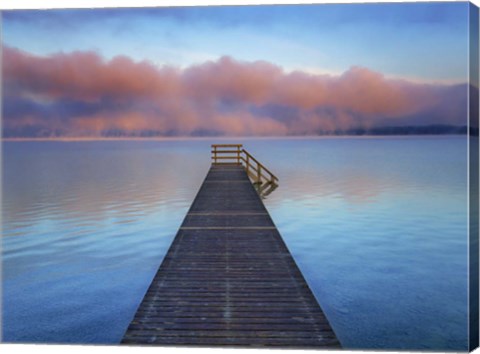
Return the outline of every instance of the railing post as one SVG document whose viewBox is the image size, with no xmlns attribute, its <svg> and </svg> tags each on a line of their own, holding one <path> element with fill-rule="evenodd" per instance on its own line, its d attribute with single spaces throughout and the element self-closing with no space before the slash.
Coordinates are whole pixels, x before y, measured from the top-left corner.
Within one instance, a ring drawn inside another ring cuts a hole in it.
<svg viewBox="0 0 480 354">
<path fill-rule="evenodd" d="M 258 164 L 258 161 L 257 163 L 257 183 L 261 184 L 261 165 Z"/>
<path fill-rule="evenodd" d="M 240 164 L 240 145 L 238 145 L 237 148 L 237 164 Z"/>
<path fill-rule="evenodd" d="M 217 162 L 217 147 L 215 144 L 214 149 L 214 164 L 218 163 Z"/>
<path fill-rule="evenodd" d="M 249 155 L 250 154 L 246 153 L 246 165 L 247 173 L 248 175 L 250 173 L 249 168 L 250 170 L 250 160 Z"/>
</svg>

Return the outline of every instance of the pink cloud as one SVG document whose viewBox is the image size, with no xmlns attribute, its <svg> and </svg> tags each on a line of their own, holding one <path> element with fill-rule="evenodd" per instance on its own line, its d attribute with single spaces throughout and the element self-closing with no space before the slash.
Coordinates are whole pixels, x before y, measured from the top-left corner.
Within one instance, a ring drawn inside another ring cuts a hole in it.
<svg viewBox="0 0 480 354">
<path fill-rule="evenodd" d="M 354 67 L 339 76 L 313 75 L 298 71 L 288 73 L 278 66 L 264 61 L 244 62 L 225 57 L 181 70 L 166 66 L 159 68 L 148 62 L 136 62 L 126 57 L 116 57 L 107 62 L 94 52 L 61 53 L 46 57 L 37 56 L 9 47 L 3 47 L 4 107 L 4 128 L 12 130 L 16 135 L 54 132 L 61 135 L 103 135 L 113 130 L 126 134 L 139 134 L 148 131 L 161 135 L 167 134 L 188 135 L 195 134 L 264 135 L 312 134 L 389 125 L 453 124 L 466 124 L 466 85 L 452 86 L 414 83 L 406 81 L 387 79 L 380 73 L 361 67 Z"/>
<path fill-rule="evenodd" d="M 39 57 L 8 47 L 3 47 L 3 64 L 4 79 L 7 83 L 17 87 L 22 91 L 26 91 L 53 99 L 63 97 L 87 101 L 110 97 L 120 99 L 135 97 L 153 98 L 161 95 L 176 94 L 178 90 L 178 74 L 174 69 L 170 68 L 159 69 L 146 62 L 136 63 L 126 57 L 116 57 L 107 63 L 94 52 L 75 52 L 68 54 L 57 54 L 50 57 Z"/>
</svg>

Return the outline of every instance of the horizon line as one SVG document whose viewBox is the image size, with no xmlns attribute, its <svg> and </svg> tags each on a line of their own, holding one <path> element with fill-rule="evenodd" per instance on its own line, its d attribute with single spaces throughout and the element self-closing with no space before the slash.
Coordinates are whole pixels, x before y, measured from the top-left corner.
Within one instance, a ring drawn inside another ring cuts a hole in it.
<svg viewBox="0 0 480 354">
<path fill-rule="evenodd" d="M 27 142 L 36 141 L 40 142 L 45 141 L 71 142 L 106 141 L 172 141 L 195 140 L 276 140 L 280 139 L 287 140 L 318 139 L 352 138 L 396 138 L 415 137 L 415 138 L 424 137 L 468 136 L 470 134 L 464 133 L 456 133 L 454 134 L 375 134 L 353 135 L 344 134 L 342 135 L 315 135 L 268 136 L 238 136 L 208 137 L 183 136 L 169 137 L 67 137 L 14 137 L 0 138 L 0 142 Z"/>
</svg>

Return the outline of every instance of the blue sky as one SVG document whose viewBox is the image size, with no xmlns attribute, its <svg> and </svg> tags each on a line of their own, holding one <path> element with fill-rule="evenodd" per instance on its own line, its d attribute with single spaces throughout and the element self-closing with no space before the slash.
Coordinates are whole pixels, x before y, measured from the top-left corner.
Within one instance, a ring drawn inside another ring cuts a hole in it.
<svg viewBox="0 0 480 354">
<path fill-rule="evenodd" d="M 147 60 L 159 66 L 166 64 L 183 68 L 227 55 L 242 61 L 264 60 L 280 66 L 287 70 L 300 70 L 313 73 L 341 74 L 353 66 L 362 66 L 390 77 L 399 77 L 417 81 L 466 82 L 468 2 L 450 3 L 325 4 L 303 5 L 201 7 L 121 9 L 9 11 L 3 12 L 3 40 L 6 45 L 39 55 L 85 50 L 93 50 L 107 59 L 121 54 L 136 60 Z"/>
</svg>

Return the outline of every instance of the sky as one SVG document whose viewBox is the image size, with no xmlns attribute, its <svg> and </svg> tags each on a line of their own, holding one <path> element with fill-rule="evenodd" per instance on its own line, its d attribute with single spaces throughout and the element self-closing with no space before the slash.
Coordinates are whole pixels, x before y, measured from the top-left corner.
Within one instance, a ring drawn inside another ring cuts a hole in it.
<svg viewBox="0 0 480 354">
<path fill-rule="evenodd" d="M 141 8 L 131 9 L 2 10 L 3 60 L 3 136 L 27 137 L 133 135 L 313 135 L 357 128 L 436 124 L 466 125 L 469 4 L 465 2 L 441 3 L 416 3 L 279 5 Z"/>
</svg>

